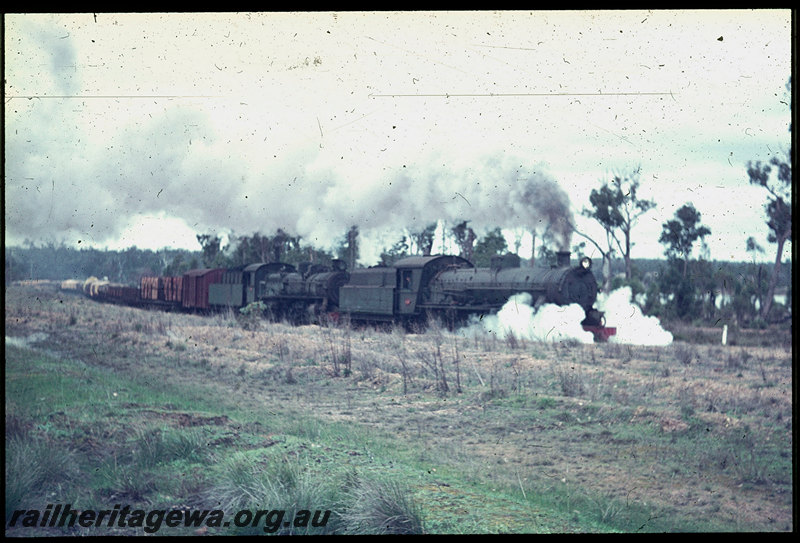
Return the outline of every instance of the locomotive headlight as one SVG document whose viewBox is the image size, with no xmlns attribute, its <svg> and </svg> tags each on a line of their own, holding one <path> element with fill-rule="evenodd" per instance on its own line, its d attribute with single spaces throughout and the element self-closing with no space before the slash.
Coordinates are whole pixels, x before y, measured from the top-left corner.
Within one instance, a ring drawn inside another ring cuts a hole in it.
<svg viewBox="0 0 800 543">
<path fill-rule="evenodd" d="M 585 270 L 589 270 L 591 267 L 592 262 L 590 258 L 588 257 L 583 257 L 580 262 L 581 267 L 585 269 Z"/>
</svg>

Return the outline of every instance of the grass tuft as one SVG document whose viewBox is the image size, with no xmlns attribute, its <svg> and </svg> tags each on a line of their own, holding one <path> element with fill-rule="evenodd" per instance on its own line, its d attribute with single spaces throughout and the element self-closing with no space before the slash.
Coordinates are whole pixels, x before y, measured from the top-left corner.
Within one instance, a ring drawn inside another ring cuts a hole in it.
<svg viewBox="0 0 800 543">
<path fill-rule="evenodd" d="M 342 516 L 348 533 L 352 534 L 397 535 L 422 534 L 424 529 L 421 513 L 413 499 L 408 487 L 395 481 L 379 478 L 357 478 L 349 489 L 347 496 L 348 507 Z"/>
<path fill-rule="evenodd" d="M 79 475 L 77 468 L 76 455 L 74 451 L 59 444 L 45 440 L 32 433 L 16 434 L 6 440 L 5 457 L 5 507 L 6 519 L 15 510 L 31 507 L 38 508 L 44 500 L 52 503 L 54 497 L 60 495 L 63 488 L 75 482 Z"/>
</svg>

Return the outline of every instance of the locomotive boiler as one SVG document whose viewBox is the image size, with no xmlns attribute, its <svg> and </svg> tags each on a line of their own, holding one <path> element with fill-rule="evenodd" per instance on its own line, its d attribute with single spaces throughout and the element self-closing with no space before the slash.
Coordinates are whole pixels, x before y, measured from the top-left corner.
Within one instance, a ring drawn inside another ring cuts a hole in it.
<svg viewBox="0 0 800 543">
<path fill-rule="evenodd" d="M 545 303 L 561 305 L 579 304 L 584 310 L 585 318 L 581 324 L 599 340 L 604 340 L 615 333 L 615 329 L 605 327 L 603 315 L 594 308 L 598 290 L 596 279 L 591 271 L 591 259 L 584 257 L 575 268 L 570 265 L 570 252 L 558 252 L 556 266 L 550 269 L 520 267 L 520 258 L 515 255 L 506 255 L 494 258 L 489 268 L 475 268 L 468 260 L 453 256 L 410 257 L 399 261 L 390 267 L 378 267 L 352 271 L 350 281 L 340 290 L 340 310 L 356 320 L 399 320 L 410 324 L 432 315 L 442 316 L 452 328 L 462 323 L 471 315 L 495 313 L 515 294 L 530 293 L 535 306 Z"/>
<path fill-rule="evenodd" d="M 577 267 L 570 267 L 570 252 L 558 252 L 558 266 L 549 269 L 541 268 L 521 268 L 519 258 L 515 254 L 494 258 L 491 268 L 465 268 L 444 270 L 433 278 L 429 287 L 428 304 L 469 312 L 490 312 L 499 308 L 512 296 L 519 293 L 529 293 L 535 306 L 544 303 L 551 303 L 563 306 L 578 303 L 587 314 L 587 324 L 600 325 L 599 316 L 593 313 L 593 306 L 597 297 L 597 282 L 591 271 L 591 259 L 584 256 Z"/>
</svg>

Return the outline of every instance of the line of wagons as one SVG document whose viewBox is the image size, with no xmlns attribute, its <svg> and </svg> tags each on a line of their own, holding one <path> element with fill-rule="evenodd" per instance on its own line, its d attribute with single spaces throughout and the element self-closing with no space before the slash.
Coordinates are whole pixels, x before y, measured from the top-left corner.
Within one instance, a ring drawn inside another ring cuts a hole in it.
<svg viewBox="0 0 800 543">
<path fill-rule="evenodd" d="M 407 257 L 389 266 L 379 266 L 348 271 L 343 260 L 334 260 L 330 266 L 307 263 L 296 266 L 280 262 L 251 264 L 234 268 L 195 269 L 178 276 L 142 276 L 138 287 L 119 284 L 91 277 L 85 281 L 69 280 L 62 283 L 62 289 L 80 291 L 97 300 L 134 306 L 202 312 L 241 308 L 260 301 L 271 318 L 300 322 L 317 322 L 322 315 L 336 317 L 344 314 L 352 321 L 417 323 L 435 315 L 455 327 L 470 316 L 497 312 L 514 294 L 529 292 L 535 304 L 552 303 L 560 305 L 579 304 L 586 311 L 582 326 L 601 342 L 617 332 L 614 327 L 606 327 L 602 313 L 595 309 L 598 287 L 591 269 L 591 260 L 585 257 L 574 267 L 570 265 L 570 252 L 557 252 L 558 264 L 550 269 L 521 267 L 519 256 L 511 254 L 495 257 L 489 268 L 477 268 L 463 257 L 444 255 Z"/>
</svg>

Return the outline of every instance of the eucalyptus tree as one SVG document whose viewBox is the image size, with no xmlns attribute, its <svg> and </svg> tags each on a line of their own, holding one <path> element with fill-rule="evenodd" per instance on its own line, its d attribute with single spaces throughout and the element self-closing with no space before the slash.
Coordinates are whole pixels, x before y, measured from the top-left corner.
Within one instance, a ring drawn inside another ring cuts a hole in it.
<svg viewBox="0 0 800 543">
<path fill-rule="evenodd" d="M 625 276 L 628 281 L 632 278 L 631 250 L 633 245 L 632 232 L 640 217 L 657 206 L 655 201 L 641 198 L 638 194 L 641 182 L 639 168 L 627 175 L 616 174 L 612 179 L 604 181 L 600 187 L 591 191 L 589 200 L 592 207 L 583 209 L 582 214 L 597 221 L 602 227 L 605 233 L 605 243 L 601 244 L 586 234 L 575 229 L 576 233 L 589 240 L 602 255 L 604 275 L 610 270 L 610 261 L 614 253 L 618 251 L 625 263 Z M 606 277 L 606 282 L 610 281 L 610 277 Z"/>
<path fill-rule="evenodd" d="M 792 178 L 790 153 L 785 157 L 774 156 L 768 164 L 763 164 L 759 161 L 748 163 L 748 175 L 751 184 L 762 186 L 768 193 L 765 211 L 767 218 L 766 222 L 769 229 L 768 242 L 777 244 L 775 260 L 770 279 L 766 298 L 761 308 L 761 318 L 766 319 L 771 308 L 780 271 L 785 243 L 792 240 L 792 197 L 791 190 Z M 776 175 L 772 176 L 773 166 L 776 171 Z"/>
</svg>

